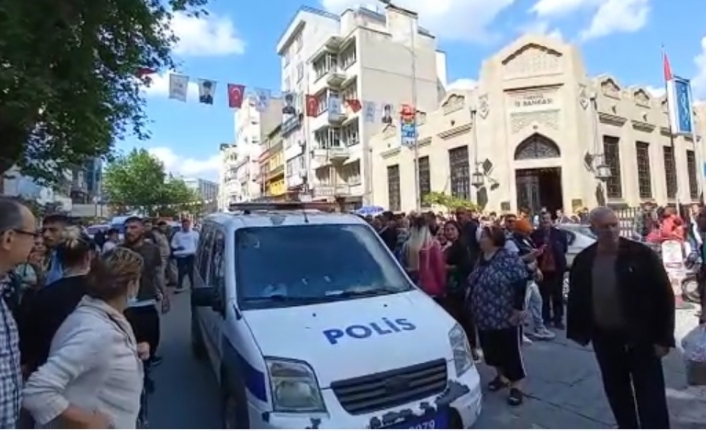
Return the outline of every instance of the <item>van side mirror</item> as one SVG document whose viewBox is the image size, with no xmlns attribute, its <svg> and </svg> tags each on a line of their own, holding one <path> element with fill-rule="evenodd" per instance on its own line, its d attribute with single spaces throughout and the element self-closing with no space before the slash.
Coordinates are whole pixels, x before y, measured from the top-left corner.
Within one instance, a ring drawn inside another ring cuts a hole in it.
<svg viewBox="0 0 706 431">
<path fill-rule="evenodd" d="M 199 287 L 192 289 L 190 298 L 192 307 L 213 307 L 216 302 L 216 295 L 214 287 Z"/>
</svg>

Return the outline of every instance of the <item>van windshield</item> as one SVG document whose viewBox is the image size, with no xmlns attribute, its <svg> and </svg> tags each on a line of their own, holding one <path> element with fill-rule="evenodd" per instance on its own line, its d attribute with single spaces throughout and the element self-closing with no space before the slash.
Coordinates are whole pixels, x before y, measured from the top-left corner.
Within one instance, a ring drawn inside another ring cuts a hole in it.
<svg viewBox="0 0 706 431">
<path fill-rule="evenodd" d="M 295 306 L 404 292 L 413 288 L 388 251 L 369 227 L 362 225 L 332 225 L 308 225 L 244 228 L 236 231 L 236 270 L 238 298 L 241 308 L 265 308 Z"/>
</svg>

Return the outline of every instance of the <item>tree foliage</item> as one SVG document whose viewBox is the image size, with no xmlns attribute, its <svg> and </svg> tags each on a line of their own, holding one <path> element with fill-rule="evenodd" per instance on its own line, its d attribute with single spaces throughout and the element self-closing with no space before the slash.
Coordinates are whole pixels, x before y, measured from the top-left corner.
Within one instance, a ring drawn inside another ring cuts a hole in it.
<svg viewBox="0 0 706 431">
<path fill-rule="evenodd" d="M 0 4 L 0 131 L 0 175 L 16 164 L 23 173 L 47 181 L 59 180 L 65 169 L 82 163 L 89 158 L 109 155 L 113 141 L 131 133 L 142 139 L 147 136 L 143 97 L 140 92 L 141 81 L 149 77 L 136 78 L 140 70 L 155 71 L 174 68 L 170 51 L 176 39 L 169 26 L 173 12 L 206 13 L 201 8 L 209 0 L 3 0 Z"/>
<path fill-rule="evenodd" d="M 432 192 L 424 196 L 423 201 L 425 205 L 437 205 L 445 207 L 448 211 L 454 211 L 460 209 L 476 210 L 479 207 L 471 201 L 451 196 L 442 192 Z"/>
<path fill-rule="evenodd" d="M 112 206 L 125 210 L 139 210 L 152 215 L 160 213 L 160 209 L 169 208 L 169 213 L 189 210 L 198 203 L 199 199 L 195 192 L 186 185 L 184 181 L 167 174 L 162 163 L 145 149 L 136 149 L 125 155 L 117 156 L 106 168 L 104 175 L 104 191 Z"/>
</svg>

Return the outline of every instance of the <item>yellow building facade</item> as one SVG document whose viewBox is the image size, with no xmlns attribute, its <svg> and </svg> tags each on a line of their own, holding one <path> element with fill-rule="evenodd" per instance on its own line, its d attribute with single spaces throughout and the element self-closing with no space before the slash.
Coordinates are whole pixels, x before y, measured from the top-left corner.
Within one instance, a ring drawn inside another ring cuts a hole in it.
<svg viewBox="0 0 706 431">
<path fill-rule="evenodd" d="M 282 198 L 286 195 L 287 189 L 285 179 L 285 157 L 283 145 L 283 140 L 281 132 L 281 127 L 277 126 L 274 130 L 270 132 L 262 144 L 263 148 L 259 159 L 260 165 L 260 179 L 263 198 Z"/>
</svg>

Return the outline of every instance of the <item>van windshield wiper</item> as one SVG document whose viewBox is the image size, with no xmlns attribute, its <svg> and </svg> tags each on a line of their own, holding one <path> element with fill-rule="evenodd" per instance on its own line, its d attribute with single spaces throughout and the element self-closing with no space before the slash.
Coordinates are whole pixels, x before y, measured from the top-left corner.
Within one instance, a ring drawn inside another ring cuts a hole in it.
<svg viewBox="0 0 706 431">
<path fill-rule="evenodd" d="M 403 291 L 399 289 L 387 287 L 379 287 L 375 288 L 355 289 L 348 290 L 332 291 L 326 293 L 326 298 L 342 298 L 365 297 L 399 293 Z"/>
</svg>

